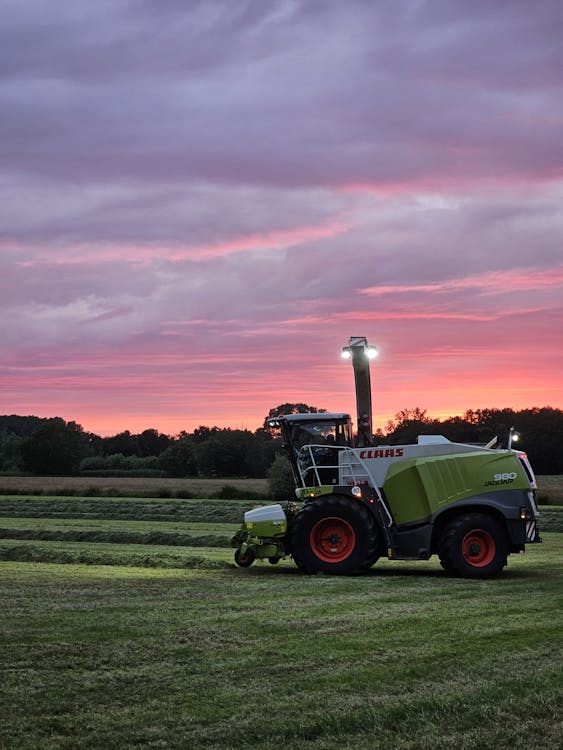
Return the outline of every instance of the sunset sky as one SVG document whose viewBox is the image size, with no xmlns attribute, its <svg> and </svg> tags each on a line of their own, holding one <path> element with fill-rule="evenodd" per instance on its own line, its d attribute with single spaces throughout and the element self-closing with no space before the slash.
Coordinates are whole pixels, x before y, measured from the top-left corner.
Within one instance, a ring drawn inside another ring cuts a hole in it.
<svg viewBox="0 0 563 750">
<path fill-rule="evenodd" d="M 256 429 L 272 406 L 291 400 L 355 414 L 352 368 L 338 356 L 350 336 L 363 335 L 381 351 L 372 368 L 375 428 L 401 409 L 419 406 L 438 418 L 486 407 L 563 406 L 563 4 L 558 0 L 18 0 L 0 3 L 0 303 L 2 307 L 0 413 L 63 417 L 101 435 L 152 427 L 171 435 L 203 424 Z"/>
</svg>

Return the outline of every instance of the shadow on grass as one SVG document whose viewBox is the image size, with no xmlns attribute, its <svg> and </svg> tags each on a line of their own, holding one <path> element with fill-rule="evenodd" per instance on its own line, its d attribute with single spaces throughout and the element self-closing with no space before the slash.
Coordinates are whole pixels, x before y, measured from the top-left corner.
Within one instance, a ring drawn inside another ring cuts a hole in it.
<svg viewBox="0 0 563 750">
<path fill-rule="evenodd" d="M 295 576 L 313 579 L 317 577 L 328 578 L 383 579 L 415 578 L 465 582 L 501 582 L 506 579 L 512 581 L 530 579 L 539 579 L 545 577 L 545 571 L 536 569 L 521 569 L 517 570 L 506 568 L 497 578 L 479 579 L 463 578 L 450 575 L 442 569 L 424 569 L 417 567 L 415 562 L 407 567 L 379 567 L 375 566 L 364 573 L 350 576 L 336 576 L 331 574 L 321 573 L 306 575 L 295 566 L 285 565 L 281 566 L 265 565 L 258 564 L 246 569 L 241 569 L 233 563 L 230 569 L 235 573 L 242 576 L 247 575 L 260 577 Z"/>
<path fill-rule="evenodd" d="M 254 565 L 250 568 L 242 569 L 233 564 L 231 569 L 243 575 L 266 576 L 293 575 L 312 579 L 317 577 L 328 578 L 351 578 L 360 579 L 364 578 L 399 577 L 405 577 L 448 578 L 447 574 L 441 570 L 424 570 L 413 568 L 398 569 L 382 568 L 378 569 L 374 568 L 362 573 L 354 575 L 337 575 L 325 573 L 306 574 L 301 571 L 295 566 L 279 566 Z"/>
</svg>

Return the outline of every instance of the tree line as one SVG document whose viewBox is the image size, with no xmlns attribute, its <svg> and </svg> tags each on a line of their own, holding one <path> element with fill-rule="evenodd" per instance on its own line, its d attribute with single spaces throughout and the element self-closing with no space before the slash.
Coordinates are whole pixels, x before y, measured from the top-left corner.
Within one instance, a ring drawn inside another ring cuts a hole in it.
<svg viewBox="0 0 563 750">
<path fill-rule="evenodd" d="M 266 427 L 267 418 L 286 413 L 324 410 L 304 404 L 285 403 L 271 409 L 265 420 L 263 427 L 254 430 L 200 426 L 191 433 L 184 431 L 172 437 L 152 428 L 135 435 L 127 430 L 110 437 L 102 437 L 84 430 L 78 423 L 60 418 L 10 415 L 0 416 L 0 471 L 7 473 L 27 472 L 42 475 L 128 475 L 186 477 L 193 476 L 216 477 L 265 477 L 282 447 L 280 439 Z M 518 447 L 527 452 L 536 474 L 563 474 L 563 411 L 550 407 L 532 408 L 519 411 L 508 409 L 490 409 L 468 410 L 462 415 L 441 420 L 430 417 L 425 410 L 418 408 L 401 410 L 384 428 L 377 431 L 373 439 L 376 444 L 402 444 L 416 441 L 418 434 L 441 434 L 454 442 L 485 444 L 497 436 L 501 445 L 507 445 L 509 430 L 513 428 L 521 435 Z"/>
</svg>

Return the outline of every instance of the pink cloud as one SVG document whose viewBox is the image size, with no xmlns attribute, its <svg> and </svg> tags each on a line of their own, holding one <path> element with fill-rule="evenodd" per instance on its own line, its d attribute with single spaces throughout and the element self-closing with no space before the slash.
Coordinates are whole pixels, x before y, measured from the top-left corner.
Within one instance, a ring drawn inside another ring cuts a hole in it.
<svg viewBox="0 0 563 750">
<path fill-rule="evenodd" d="M 243 236 L 221 243 L 181 247 L 154 247 L 121 245 L 108 247 L 94 247 L 84 246 L 55 250 L 51 248 L 43 252 L 39 249 L 33 259 L 18 261 L 17 265 L 23 268 L 31 268 L 37 265 L 80 265 L 103 264 L 116 261 L 143 265 L 159 259 L 175 262 L 188 260 L 201 261 L 239 253 L 260 250 L 280 250 L 328 238 L 336 237 L 347 231 L 348 227 L 344 222 L 335 220 L 323 225 L 298 227 L 286 230 L 275 230 Z"/>
<path fill-rule="evenodd" d="M 557 266 L 553 268 L 523 268 L 504 271 L 490 271 L 461 278 L 450 279 L 428 284 L 405 284 L 374 286 L 359 290 L 363 294 L 373 296 L 419 292 L 427 292 L 431 293 L 456 291 L 466 289 L 475 289 L 484 294 L 495 294 L 509 292 L 558 288 L 563 287 L 563 266 Z"/>
</svg>

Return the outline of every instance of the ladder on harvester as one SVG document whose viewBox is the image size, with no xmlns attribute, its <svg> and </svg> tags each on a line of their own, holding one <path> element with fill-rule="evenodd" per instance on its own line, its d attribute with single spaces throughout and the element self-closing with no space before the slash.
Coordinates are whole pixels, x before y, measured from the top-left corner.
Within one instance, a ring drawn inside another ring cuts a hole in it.
<svg viewBox="0 0 563 750">
<path fill-rule="evenodd" d="M 358 455 L 356 451 L 346 448 L 343 452 L 340 457 L 341 484 L 351 486 L 356 485 L 369 487 L 374 496 L 374 503 L 370 504 L 379 522 L 379 524 L 384 534 L 389 558 L 394 557 L 394 547 L 389 529 L 394 523 L 393 519 L 382 494 L 376 483 L 365 466 L 364 462 Z"/>
</svg>

